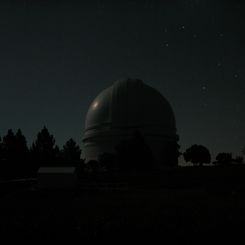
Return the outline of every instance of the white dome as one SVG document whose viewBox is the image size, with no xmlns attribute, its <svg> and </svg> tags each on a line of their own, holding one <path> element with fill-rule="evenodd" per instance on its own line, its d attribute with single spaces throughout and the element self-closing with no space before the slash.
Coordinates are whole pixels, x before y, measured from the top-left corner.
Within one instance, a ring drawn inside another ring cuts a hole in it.
<svg viewBox="0 0 245 245">
<path fill-rule="evenodd" d="M 139 80 L 126 79 L 117 81 L 111 86 L 100 93 L 93 101 L 90 106 L 86 117 L 84 137 L 83 138 L 85 159 L 96 159 L 97 155 L 106 151 L 113 152 L 116 144 L 124 138 L 129 136 L 134 130 L 140 131 L 145 138 L 149 140 L 148 144 L 152 146 L 152 142 L 159 141 L 159 138 L 166 143 L 167 142 L 177 142 L 178 138 L 176 134 L 176 127 L 174 113 L 169 103 L 158 91 Z"/>
</svg>

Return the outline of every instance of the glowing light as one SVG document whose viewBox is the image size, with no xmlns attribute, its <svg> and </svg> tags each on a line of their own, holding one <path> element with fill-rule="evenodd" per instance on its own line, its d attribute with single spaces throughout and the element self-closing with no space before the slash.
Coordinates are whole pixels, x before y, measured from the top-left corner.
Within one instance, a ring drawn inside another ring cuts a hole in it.
<svg viewBox="0 0 245 245">
<path fill-rule="evenodd" d="M 94 102 L 92 106 L 94 110 L 95 109 L 98 107 L 98 102 Z"/>
<path fill-rule="evenodd" d="M 204 84 L 202 87 L 203 92 L 204 91 L 208 90 L 207 89 L 207 88 Z"/>
</svg>

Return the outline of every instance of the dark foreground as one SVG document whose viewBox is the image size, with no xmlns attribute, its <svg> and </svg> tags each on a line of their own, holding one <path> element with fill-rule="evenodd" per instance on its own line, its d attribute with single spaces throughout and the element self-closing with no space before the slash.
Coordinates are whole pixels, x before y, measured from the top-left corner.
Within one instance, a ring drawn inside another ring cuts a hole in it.
<svg viewBox="0 0 245 245">
<path fill-rule="evenodd" d="M 200 174 L 199 170 L 194 174 L 195 170 L 188 170 L 190 173 L 174 173 L 162 174 L 161 179 L 166 178 L 160 183 L 160 175 L 148 177 L 142 176 L 137 182 L 134 175 L 134 183 L 129 184 L 129 179 L 124 183 L 115 183 L 105 184 L 105 179 L 84 179 L 76 190 L 40 190 L 33 188 L 33 185 L 28 185 L 21 188 L 2 189 L 1 194 L 0 225 L 1 239 L 36 242 L 41 241 L 68 241 L 73 243 L 104 242 L 122 243 L 129 242 L 151 242 L 158 241 L 171 243 L 176 242 L 183 244 L 200 244 L 215 243 L 219 244 L 225 242 L 236 244 L 245 243 L 245 193 L 243 176 L 244 168 L 237 170 L 226 170 L 221 174 L 214 173 L 212 174 Z M 148 180 L 156 184 L 153 185 L 147 184 Z M 121 181 L 126 178 L 121 176 Z"/>
</svg>

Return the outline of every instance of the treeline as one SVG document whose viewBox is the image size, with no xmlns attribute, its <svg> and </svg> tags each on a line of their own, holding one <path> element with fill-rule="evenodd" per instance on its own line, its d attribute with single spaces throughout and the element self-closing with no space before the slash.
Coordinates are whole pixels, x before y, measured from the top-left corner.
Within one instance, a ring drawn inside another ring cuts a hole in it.
<svg viewBox="0 0 245 245">
<path fill-rule="evenodd" d="M 225 153 L 227 152 L 218 153 L 215 159 L 215 161 L 211 162 L 211 155 L 208 149 L 204 146 L 195 144 L 188 148 L 187 148 L 185 152 L 181 153 L 182 156 L 183 154 L 184 159 L 186 162 L 190 162 L 194 165 L 198 165 L 201 166 L 204 164 L 211 164 L 225 166 L 237 164 L 243 164 L 243 160 L 244 160 L 242 156 L 238 156 L 234 158 L 233 159 L 232 153 Z M 241 153 L 245 153 L 245 151 L 243 152 Z"/>
<path fill-rule="evenodd" d="M 54 137 L 45 126 L 37 135 L 35 140 L 29 148 L 25 137 L 19 128 L 15 134 L 10 128 L 3 138 L 0 137 L 0 179 L 35 177 L 38 170 L 41 166 L 74 166 L 80 174 L 84 171 L 93 172 L 125 170 L 137 170 L 142 169 L 149 170 L 155 167 L 155 163 L 153 155 L 149 147 L 146 143 L 143 136 L 139 132 L 135 132 L 130 139 L 125 140 L 116 145 L 114 154 L 107 152 L 102 153 L 97 160 L 91 160 L 84 164 L 85 159 L 81 159 L 81 150 L 77 143 L 71 138 L 65 143 L 61 149 L 56 144 Z M 179 145 L 175 144 L 167 150 L 170 158 L 161 163 L 164 166 L 176 167 L 178 157 L 182 154 L 186 162 L 199 166 L 210 164 L 226 166 L 225 165 L 243 164 L 243 157 L 239 156 L 235 158 L 232 157 L 232 153 L 219 153 L 216 157 L 215 161 L 211 162 L 211 156 L 209 150 L 204 146 L 195 144 L 185 150 L 185 152 L 179 152 Z M 245 154 L 245 150 L 241 153 Z"/>
<path fill-rule="evenodd" d="M 138 170 L 142 169 L 149 170 L 154 169 L 154 159 L 152 153 L 149 148 L 140 134 L 136 134 L 130 139 L 126 141 L 122 141 L 120 144 L 115 147 L 115 154 L 105 152 L 99 156 L 97 161 L 95 160 L 90 160 L 86 165 L 86 170 L 93 172 L 97 172 L 115 170 Z M 185 152 L 179 152 L 179 145 L 176 144 L 173 148 L 171 155 L 173 159 L 183 155 L 185 162 L 190 163 L 194 166 L 212 165 L 221 166 L 227 166 L 244 164 L 242 156 L 238 156 L 233 159 L 232 153 L 225 153 L 227 152 L 218 153 L 215 159 L 215 161 L 211 162 L 211 155 L 209 150 L 204 146 L 195 144 L 185 150 Z M 176 167 L 176 165 L 172 162 L 162 162 L 163 167 Z"/>
<path fill-rule="evenodd" d="M 13 130 L 9 129 L 6 135 L 2 138 L 0 136 L 0 175 L 1 179 L 17 178 L 24 177 L 34 177 L 41 166 L 81 166 L 82 159 L 81 158 L 81 149 L 77 144 L 72 138 L 67 141 L 61 150 L 56 144 L 55 139 L 53 135 L 49 133 L 48 129 L 45 126 L 37 135 L 36 139 L 30 147 L 28 147 L 26 139 L 21 130 L 19 128 L 15 134 Z"/>
</svg>

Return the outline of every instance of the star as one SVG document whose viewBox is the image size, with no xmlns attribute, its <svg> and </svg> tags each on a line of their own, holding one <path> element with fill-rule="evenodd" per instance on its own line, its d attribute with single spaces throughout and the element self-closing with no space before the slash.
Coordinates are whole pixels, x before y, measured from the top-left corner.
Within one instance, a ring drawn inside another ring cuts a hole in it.
<svg viewBox="0 0 245 245">
<path fill-rule="evenodd" d="M 208 106 L 208 104 L 207 103 L 203 103 L 202 106 L 203 108 L 207 108 Z"/>
<path fill-rule="evenodd" d="M 169 47 L 169 43 L 167 42 L 161 45 L 163 47 Z"/>
<path fill-rule="evenodd" d="M 206 91 L 207 89 L 207 88 L 204 84 L 202 87 L 202 91 Z"/>
</svg>

